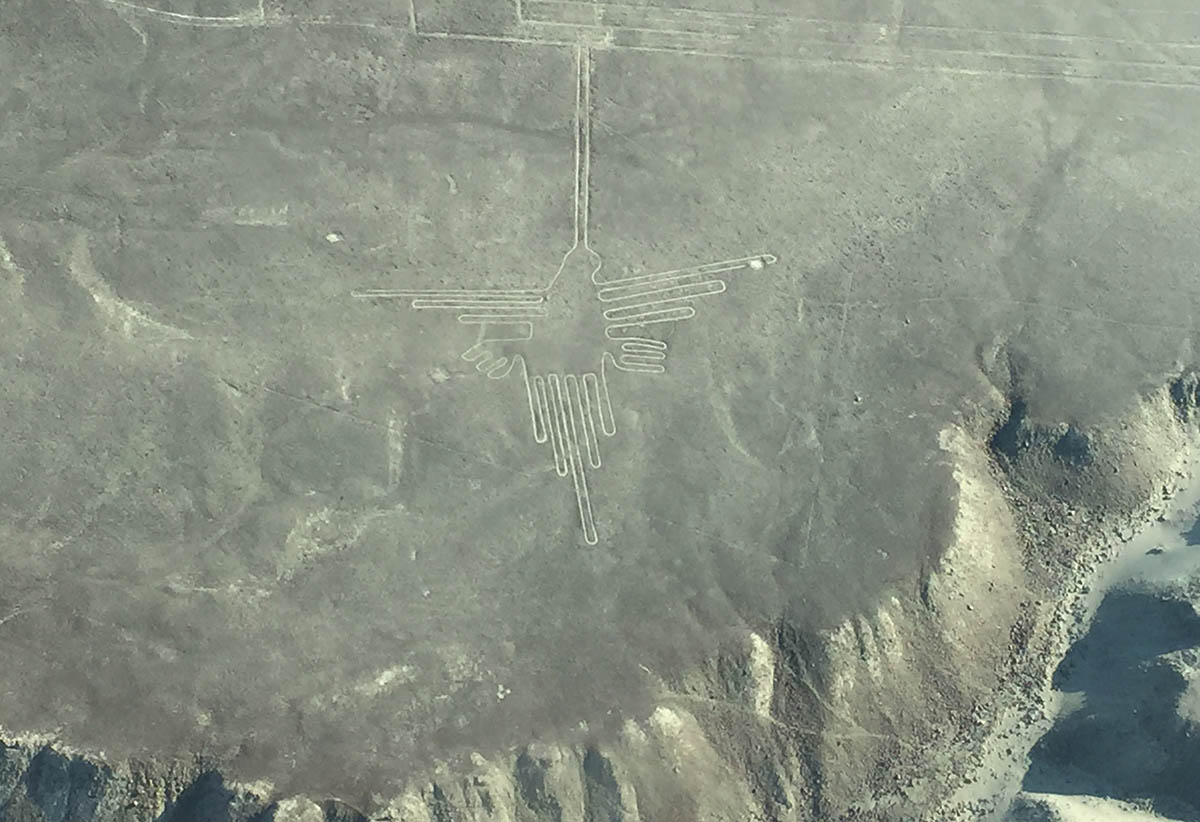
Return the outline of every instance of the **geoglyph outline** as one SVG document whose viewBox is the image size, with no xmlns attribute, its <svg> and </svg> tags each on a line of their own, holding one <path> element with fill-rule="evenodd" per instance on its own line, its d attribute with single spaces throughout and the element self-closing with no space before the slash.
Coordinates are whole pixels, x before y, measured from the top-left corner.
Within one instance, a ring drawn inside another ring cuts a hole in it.
<svg viewBox="0 0 1200 822">
<path fill-rule="evenodd" d="M 668 343 L 650 334 L 651 327 L 691 320 L 696 314 L 694 300 L 720 294 L 728 288 L 724 275 L 743 270 L 760 270 L 778 261 L 774 254 L 756 254 L 694 266 L 609 279 L 598 278 L 603 262 L 590 245 L 591 83 L 592 56 L 589 45 L 574 45 L 575 68 L 574 157 L 572 243 L 549 282 L 544 287 L 524 289 L 417 289 L 369 288 L 352 291 L 352 296 L 365 300 L 402 299 L 414 310 L 439 310 L 453 313 L 460 324 L 478 327 L 478 339 L 459 356 L 488 378 L 496 381 L 518 373 L 524 389 L 535 444 L 549 445 L 555 474 L 571 478 L 584 542 L 591 546 L 599 543 L 587 471 L 602 468 L 600 437 L 614 437 L 617 431 L 609 381 L 615 371 L 661 376 L 666 370 Z M 549 300 L 575 255 L 581 255 L 586 263 L 607 342 L 615 344 L 617 351 L 601 350 L 596 369 L 579 373 L 531 373 L 525 356 L 493 353 L 495 343 L 526 343 L 533 340 L 537 321 L 550 313 Z"/>
</svg>

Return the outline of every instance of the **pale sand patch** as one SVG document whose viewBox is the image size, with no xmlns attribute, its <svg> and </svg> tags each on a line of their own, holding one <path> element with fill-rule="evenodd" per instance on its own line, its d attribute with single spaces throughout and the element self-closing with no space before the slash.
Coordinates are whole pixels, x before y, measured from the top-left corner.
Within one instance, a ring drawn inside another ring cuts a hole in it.
<svg viewBox="0 0 1200 822">
<path fill-rule="evenodd" d="M 762 637 L 752 632 L 749 637 L 750 649 L 748 666 L 751 680 L 751 693 L 752 707 L 756 715 L 765 718 L 770 718 L 771 706 L 774 694 L 775 662 L 774 652 Z"/>
<path fill-rule="evenodd" d="M 85 234 L 81 233 L 74 242 L 69 262 L 69 269 L 76 282 L 89 293 L 95 303 L 112 325 L 127 339 L 148 338 L 153 341 L 192 340 L 192 336 L 183 330 L 151 318 L 119 297 L 96 269 Z"/>
<path fill-rule="evenodd" d="M 1022 808 L 1013 815 L 1014 822 L 1171 822 L 1170 818 L 1161 816 L 1121 801 L 1083 795 L 1036 794 L 1023 794 Z"/>
</svg>

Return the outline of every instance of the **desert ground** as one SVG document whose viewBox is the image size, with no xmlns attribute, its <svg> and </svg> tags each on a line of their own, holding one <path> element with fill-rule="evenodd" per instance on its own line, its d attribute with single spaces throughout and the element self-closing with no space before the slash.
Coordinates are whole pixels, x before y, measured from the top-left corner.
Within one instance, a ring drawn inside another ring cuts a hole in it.
<svg viewBox="0 0 1200 822">
<path fill-rule="evenodd" d="M 1128 659 L 1120 674 L 1088 648 L 1129 619 L 1164 620 L 1152 658 L 1200 647 L 1182 561 L 1169 597 L 1134 586 L 1096 603 L 1089 580 L 1165 510 L 1182 522 L 1197 436 L 1200 16 L 1184 2 L 954 3 L 937 0 L 723 0 L 593 3 L 556 0 L 3 0 L 0 32 L 0 819 L 559 820 L 937 820 L 1011 813 L 1196 813 L 1200 798 L 1173 783 L 1195 770 L 1197 709 L 1150 712 L 1172 732 L 1150 778 L 1123 781 L 1066 750 L 1124 731 L 1098 707 L 1168 670 Z M 1097 709 L 1072 715 L 1067 693 Z"/>
</svg>

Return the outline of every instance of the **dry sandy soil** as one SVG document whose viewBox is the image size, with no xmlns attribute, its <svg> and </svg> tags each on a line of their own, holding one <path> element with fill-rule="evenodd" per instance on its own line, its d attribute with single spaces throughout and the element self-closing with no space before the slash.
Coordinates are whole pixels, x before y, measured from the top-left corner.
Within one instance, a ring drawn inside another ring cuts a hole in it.
<svg viewBox="0 0 1200 822">
<path fill-rule="evenodd" d="M 1004 813 L 1020 787 L 1017 813 L 1079 814 L 1051 795 L 1095 792 L 1167 816 L 1197 804 L 1174 783 L 1196 760 L 1161 756 L 1152 780 L 1118 785 L 1093 762 L 1080 791 L 1051 780 L 1066 739 L 1102 739 L 1119 728 L 1057 712 L 1067 693 L 1107 694 L 1059 666 L 1088 623 L 1092 572 L 1187 483 L 1196 436 L 1197 156 L 1200 16 L 1182 3 L 983 4 L 914 0 L 597 3 L 459 0 L 6 0 L 0 19 L 0 792 L 0 819 L 457 820 L 941 820 Z M 1157 609 L 1143 591 L 1111 607 Z M 1144 659 L 1128 675 L 1171 677 Z M 1165 627 L 1162 654 L 1187 654 Z M 1159 720 L 1190 736 L 1195 717 Z"/>
</svg>

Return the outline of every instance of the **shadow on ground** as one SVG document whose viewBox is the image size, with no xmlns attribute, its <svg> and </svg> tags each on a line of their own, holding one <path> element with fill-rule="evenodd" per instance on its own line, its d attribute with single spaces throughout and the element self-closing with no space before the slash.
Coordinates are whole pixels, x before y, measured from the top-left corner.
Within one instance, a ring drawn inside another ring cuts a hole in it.
<svg viewBox="0 0 1200 822">
<path fill-rule="evenodd" d="M 138 794 L 138 780 L 115 777 L 109 768 L 96 765 L 82 757 L 66 755 L 49 747 L 43 747 L 28 760 L 17 747 L 0 746 L 0 820 L 37 820 L 41 822 L 69 822 L 88 819 L 143 819 L 148 807 L 154 807 L 154 798 Z M 207 770 L 192 779 L 172 798 L 167 798 L 153 822 L 269 822 L 275 817 L 276 805 L 263 806 L 230 788 L 219 771 Z M 362 822 L 364 816 L 331 801 L 323 810 L 327 822 Z"/>
<path fill-rule="evenodd" d="M 1152 593 L 1117 590 L 1105 597 L 1090 630 L 1070 651 L 1053 676 L 1054 689 L 1081 697 L 1078 707 L 1062 717 L 1031 751 L 1031 765 L 1021 787 L 1029 793 L 1086 794 L 1121 799 L 1151 799 L 1158 811 L 1182 818 L 1200 818 L 1200 783 L 1194 778 L 1200 763 L 1200 739 L 1193 724 L 1181 718 L 1176 708 L 1189 683 L 1170 654 L 1200 647 L 1200 618 L 1190 603 Z"/>
</svg>

